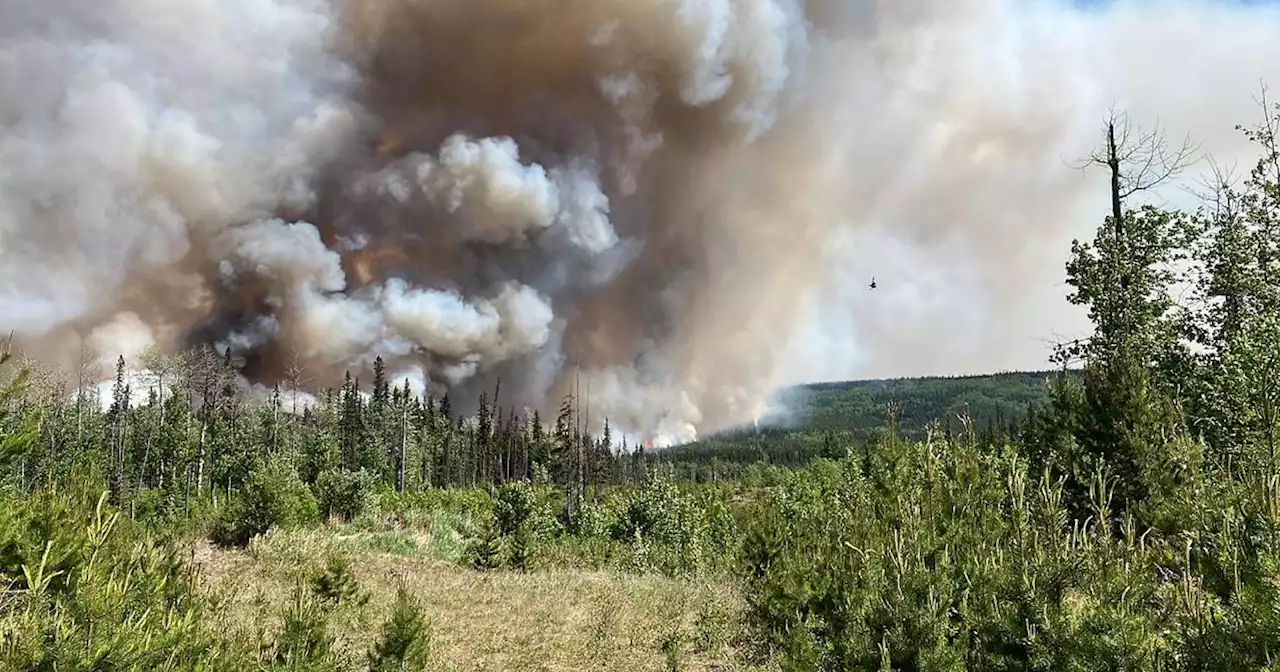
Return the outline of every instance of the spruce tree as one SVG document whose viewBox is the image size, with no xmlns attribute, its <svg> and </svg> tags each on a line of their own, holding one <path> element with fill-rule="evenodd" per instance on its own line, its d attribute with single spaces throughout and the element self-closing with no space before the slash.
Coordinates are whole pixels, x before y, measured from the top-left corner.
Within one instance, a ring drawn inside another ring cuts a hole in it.
<svg viewBox="0 0 1280 672">
<path fill-rule="evenodd" d="M 130 390 L 125 378 L 126 364 L 122 354 L 117 361 L 115 383 L 113 387 L 113 401 L 108 415 L 110 467 L 109 500 L 112 505 L 119 507 L 123 504 L 125 484 L 125 470 L 126 430 L 128 423 Z"/>
</svg>

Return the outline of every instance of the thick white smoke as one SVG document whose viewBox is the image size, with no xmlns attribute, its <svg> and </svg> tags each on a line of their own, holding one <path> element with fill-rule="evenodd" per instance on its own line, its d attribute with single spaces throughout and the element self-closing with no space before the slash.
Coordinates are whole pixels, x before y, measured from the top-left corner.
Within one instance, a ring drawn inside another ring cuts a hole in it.
<svg viewBox="0 0 1280 672">
<path fill-rule="evenodd" d="M 1280 3 L 1227 0 L 1126 0 L 1091 2 L 940 1 L 879 4 L 868 41 L 844 64 L 858 119 L 833 131 L 832 145 L 856 148 L 845 155 L 851 217 L 828 241 L 836 263 L 787 349 L 787 381 L 893 376 L 978 373 L 1045 366 L 1053 342 L 1087 334 L 1085 314 L 1067 305 L 1064 266 L 1072 237 L 1089 238 L 1108 211 L 1106 175 L 1100 171 L 1082 174 L 1071 167 L 1097 146 L 1105 116 L 1112 107 L 1125 111 L 1136 125 L 1150 129 L 1158 122 L 1175 145 L 1187 134 L 1222 164 L 1250 168 L 1258 155 L 1233 126 L 1261 121 L 1256 99 L 1261 82 L 1280 87 Z M 1195 207 L 1195 198 L 1185 191 L 1208 166 L 1199 164 L 1153 197 L 1160 204 Z M 867 291 L 873 275 L 879 289 Z"/>
<path fill-rule="evenodd" d="M 1063 300 L 1062 264 L 1070 237 L 1087 234 L 1105 212 L 1105 189 L 1064 165 L 1089 151 L 1107 108 L 1119 104 L 1140 121 L 1159 118 L 1174 136 L 1192 130 L 1207 149 L 1229 159 L 1243 149 L 1231 127 L 1254 118 L 1258 79 L 1280 80 L 1280 9 L 1197 0 L 1122 2 L 1082 9 L 1050 0 L 570 0 L 225 0 L 77 2 L 0 3 L 0 327 L 16 329 L 35 353 L 73 363 L 83 349 L 109 366 L 121 353 L 132 362 L 151 345 L 174 351 L 203 341 L 231 349 L 259 393 L 300 361 L 313 387 L 366 371 L 375 355 L 416 391 L 450 389 L 459 408 L 501 379 L 502 403 L 555 407 L 560 394 L 580 388 L 593 420 L 639 436 L 676 440 L 759 417 L 776 386 L 812 378 L 964 372 L 1040 365 L 1047 340 L 1081 325 Z"/>
</svg>

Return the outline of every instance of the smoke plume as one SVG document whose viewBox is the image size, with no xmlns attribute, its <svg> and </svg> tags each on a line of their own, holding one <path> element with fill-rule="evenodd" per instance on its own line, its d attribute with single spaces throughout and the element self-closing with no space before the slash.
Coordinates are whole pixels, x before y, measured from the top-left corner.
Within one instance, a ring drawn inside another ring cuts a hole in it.
<svg viewBox="0 0 1280 672">
<path fill-rule="evenodd" d="M 15 329 L 33 353 L 69 364 L 88 351 L 105 362 L 205 343 L 231 350 L 251 386 L 282 382 L 288 362 L 302 362 L 313 385 L 334 384 L 347 371 L 366 375 L 374 356 L 419 390 L 449 391 L 461 408 L 500 381 L 504 402 L 553 408 L 562 394 L 579 388 L 592 418 L 629 433 L 671 442 L 759 417 L 779 384 L 869 374 L 948 373 L 1039 365 L 1046 338 L 1081 325 L 1063 303 L 1062 264 L 1070 237 L 1087 234 L 1105 211 L 1105 188 L 1062 163 L 1089 151 L 1107 108 L 1119 104 L 1139 120 L 1159 117 L 1174 135 L 1190 130 L 1221 158 L 1242 151 L 1232 125 L 1253 120 L 1258 79 L 1280 75 L 1279 10 L 1204 1 L 1124 2 L 1082 9 L 1059 2 L 998 0 L 211 0 L 0 3 L 0 327 Z"/>
</svg>

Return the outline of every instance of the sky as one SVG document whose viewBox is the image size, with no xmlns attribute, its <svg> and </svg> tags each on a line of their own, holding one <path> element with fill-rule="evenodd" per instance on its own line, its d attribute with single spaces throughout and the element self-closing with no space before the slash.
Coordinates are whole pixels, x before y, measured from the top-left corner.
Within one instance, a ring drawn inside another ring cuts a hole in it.
<svg viewBox="0 0 1280 672">
<path fill-rule="evenodd" d="M 1108 108 L 1125 109 L 1140 128 L 1159 123 L 1175 141 L 1188 133 L 1207 155 L 1243 170 L 1251 166 L 1253 152 L 1233 126 L 1258 120 L 1255 98 L 1261 82 L 1280 82 L 1280 4 L 1272 0 L 1005 2 L 997 0 L 959 0 L 914 5 L 914 15 L 897 23 L 882 16 L 879 48 L 893 49 L 898 60 L 876 70 L 899 101 L 866 115 L 895 130 L 851 147 L 851 152 L 882 151 L 887 159 L 857 176 L 875 183 L 878 194 L 867 197 L 833 245 L 840 250 L 824 300 L 816 301 L 803 337 L 790 343 L 793 380 L 964 374 L 1045 368 L 1054 343 L 1089 333 L 1083 311 L 1068 304 L 1064 268 L 1073 238 L 1088 239 L 1108 210 L 1105 174 L 1076 172 L 1068 164 L 1091 151 Z M 1181 189 L 1208 169 L 1203 161 L 1153 198 L 1170 206 L 1194 207 L 1195 201 Z M 983 145 L 1005 152 L 1003 165 L 973 160 Z M 886 191 L 901 203 L 891 207 Z M 874 275 L 878 290 L 867 288 Z"/>
</svg>

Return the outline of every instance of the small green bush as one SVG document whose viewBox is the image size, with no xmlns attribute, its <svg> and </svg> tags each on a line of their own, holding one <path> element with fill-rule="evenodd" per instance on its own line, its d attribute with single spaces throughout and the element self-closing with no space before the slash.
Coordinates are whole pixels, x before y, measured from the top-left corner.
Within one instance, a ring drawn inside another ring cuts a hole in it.
<svg viewBox="0 0 1280 672">
<path fill-rule="evenodd" d="M 664 478 L 653 478 L 642 487 L 630 492 L 611 531 L 613 538 L 620 541 L 629 541 L 639 537 L 665 543 L 679 542 L 681 534 L 680 524 L 689 503 L 674 483 Z"/>
<path fill-rule="evenodd" d="M 507 547 L 506 540 L 500 533 L 496 524 L 491 520 L 485 520 L 480 522 L 472 533 L 468 546 L 467 559 L 471 566 L 480 570 L 492 570 L 501 568 L 505 564 L 507 557 Z"/>
<path fill-rule="evenodd" d="M 95 501 L 88 492 L 56 493 L 46 491 L 32 496 L 3 496 L 0 501 L 0 543 L 6 560 L 0 570 L 0 582 L 10 588 L 0 598 L 0 670 L 194 670 L 249 669 L 253 663 L 253 648 L 221 638 L 205 620 L 205 602 L 197 591 L 197 582 L 175 547 L 161 544 L 107 503 L 104 492 Z"/>
<path fill-rule="evenodd" d="M 362 606 L 368 602 L 369 596 L 361 588 L 357 579 L 351 569 L 350 562 L 345 556 L 332 552 L 327 559 L 325 568 L 315 575 L 311 581 L 312 594 L 323 603 L 339 606 L 347 605 Z"/>
<path fill-rule="evenodd" d="M 384 624 L 378 641 L 369 653 L 368 667 L 371 672 L 402 672 L 406 670 L 425 670 L 431 652 L 432 640 L 431 626 L 417 601 L 402 586 L 398 588 L 390 619 Z"/>
<path fill-rule="evenodd" d="M 458 563 L 466 555 L 468 543 L 466 532 L 469 527 L 469 521 L 460 515 L 444 511 L 435 511 L 420 522 L 429 534 L 429 542 L 423 550 L 429 556 L 445 562 Z"/>
<path fill-rule="evenodd" d="M 436 512 L 444 512 L 457 515 L 464 518 L 479 518 L 493 514 L 495 499 L 484 489 L 456 489 L 452 488 L 400 493 L 389 490 L 381 492 L 378 496 L 379 511 L 394 516 L 407 525 L 413 526 L 424 520 L 430 520 Z"/>
<path fill-rule="evenodd" d="M 275 661 L 295 669 L 335 669 L 336 658 L 334 649 L 335 639 L 329 631 L 328 618 L 320 605 L 299 586 L 294 591 L 293 599 L 283 615 L 283 629 L 276 643 Z"/>
<path fill-rule="evenodd" d="M 522 528 L 508 538 L 508 555 L 507 562 L 508 566 L 521 571 L 529 571 L 534 569 L 537 558 L 537 540 L 530 530 Z"/>
<path fill-rule="evenodd" d="M 569 523 L 569 528 L 573 535 L 582 539 L 599 538 L 608 538 L 619 523 L 619 514 L 616 508 L 608 502 L 594 501 L 589 500 L 583 502 L 574 511 Z"/>
<path fill-rule="evenodd" d="M 210 539 L 217 545 L 243 547 L 254 537 L 264 534 L 273 527 L 290 529 L 312 522 L 318 517 L 318 504 L 310 490 L 292 470 L 278 466 L 269 466 L 251 474 L 244 488 L 217 516 L 210 531 Z"/>
<path fill-rule="evenodd" d="M 367 534 L 360 537 L 358 543 L 359 548 L 376 553 L 385 553 L 402 556 L 414 556 L 420 553 L 420 549 L 416 539 L 409 533 L 402 531 L 388 531 Z"/>
<path fill-rule="evenodd" d="M 346 522 L 350 522 L 365 512 L 374 508 L 376 504 L 375 486 L 376 478 L 365 470 L 355 471 L 331 469 L 319 473 L 314 487 L 320 513 L 326 519 L 336 519 Z"/>
<path fill-rule="evenodd" d="M 497 491 L 493 505 L 494 517 L 498 533 L 506 538 L 525 531 L 535 539 L 547 538 L 558 531 L 557 511 L 556 502 L 558 498 L 556 493 L 549 488 L 535 486 L 522 482 L 515 482 L 502 485 Z"/>
</svg>

